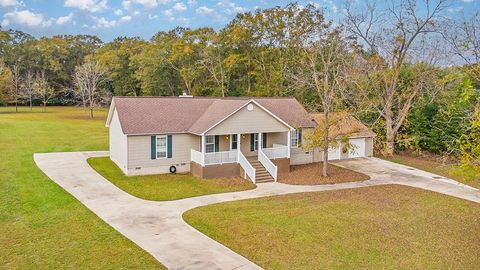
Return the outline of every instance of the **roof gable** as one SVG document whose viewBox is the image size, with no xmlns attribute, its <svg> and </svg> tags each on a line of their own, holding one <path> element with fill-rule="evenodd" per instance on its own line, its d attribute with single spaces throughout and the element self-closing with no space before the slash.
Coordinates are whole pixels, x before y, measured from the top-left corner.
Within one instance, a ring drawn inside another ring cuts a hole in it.
<svg viewBox="0 0 480 270">
<path fill-rule="evenodd" d="M 203 132 L 203 133 L 219 135 L 222 134 L 250 133 L 255 132 L 258 130 L 262 130 L 265 132 L 276 132 L 288 130 L 293 128 L 253 100 L 251 100 L 220 121 Z"/>
</svg>

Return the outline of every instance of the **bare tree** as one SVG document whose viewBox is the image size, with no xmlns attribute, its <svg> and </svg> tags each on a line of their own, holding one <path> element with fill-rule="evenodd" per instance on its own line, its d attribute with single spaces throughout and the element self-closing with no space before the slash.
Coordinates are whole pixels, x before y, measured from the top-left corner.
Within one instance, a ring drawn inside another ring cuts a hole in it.
<svg viewBox="0 0 480 270">
<path fill-rule="evenodd" d="M 34 95 L 35 95 L 34 86 L 35 79 L 33 73 L 30 69 L 28 69 L 25 75 L 23 84 L 21 85 L 23 97 L 29 101 L 30 110 L 32 110 L 33 109 L 32 102 Z"/>
<path fill-rule="evenodd" d="M 50 99 L 55 95 L 55 91 L 53 87 L 50 86 L 48 82 L 45 74 L 45 70 L 41 70 L 41 71 L 37 73 L 33 86 L 34 92 L 41 98 L 43 105 L 44 110 L 42 111 L 46 112 L 46 106 Z"/>
<path fill-rule="evenodd" d="M 449 25 L 448 30 L 444 35 L 445 38 L 452 48 L 452 52 L 458 57 L 460 61 L 467 65 L 467 71 L 471 77 L 480 83 L 480 69 L 478 66 L 480 63 L 480 11 L 476 11 L 470 18 L 465 18 L 461 21 L 456 21 Z M 457 58 L 452 61 L 458 60 Z"/>
<path fill-rule="evenodd" d="M 213 44 L 208 44 L 201 52 L 201 60 L 199 61 L 200 65 L 206 69 L 217 86 L 220 88 L 221 96 L 225 97 L 228 87 L 227 69 L 225 65 L 224 60 L 220 46 L 218 42 L 214 41 Z M 218 37 L 214 35 L 213 39 L 217 39 Z"/>
<path fill-rule="evenodd" d="M 402 68 L 407 64 L 422 63 L 436 54 L 429 51 L 436 47 L 426 43 L 433 35 L 439 31 L 440 25 L 444 20 L 442 13 L 448 6 L 447 0 L 426 0 L 422 1 L 410 0 L 390 1 L 386 9 L 379 8 L 375 3 L 370 1 L 363 5 L 350 2 L 345 6 L 346 22 L 349 31 L 367 48 L 366 54 L 369 60 L 365 62 L 366 75 L 371 80 L 375 80 L 368 89 L 369 93 L 378 98 L 375 106 L 380 116 L 385 120 L 386 140 L 385 154 L 390 155 L 394 154 L 395 138 L 415 100 L 423 91 L 421 80 L 415 81 L 411 85 L 400 87 L 400 79 Z"/>
<path fill-rule="evenodd" d="M 18 64 L 14 64 L 12 68 L 12 83 L 14 92 L 13 93 L 13 97 L 15 105 L 15 111 L 18 112 L 18 101 L 20 94 L 21 79 L 20 70 Z"/>
<path fill-rule="evenodd" d="M 292 76 L 298 90 L 305 89 L 314 89 L 318 95 L 320 106 L 323 112 L 323 120 L 318 131 L 313 132 L 322 138 L 309 138 L 305 143 L 304 147 L 311 148 L 315 148 L 320 147 L 323 151 L 323 161 L 322 176 L 328 177 L 328 151 L 330 146 L 335 146 L 336 138 L 332 138 L 330 131 L 332 125 L 337 123 L 337 121 L 331 121 L 331 113 L 336 110 L 336 105 L 339 104 L 341 94 L 346 88 L 346 72 L 348 72 L 349 63 L 351 56 L 348 42 L 342 34 L 342 28 L 338 27 L 332 27 L 330 23 L 324 22 L 322 13 L 316 13 L 315 20 L 306 29 L 304 24 L 301 29 L 297 29 L 300 34 L 296 39 L 295 43 L 298 51 L 298 59 L 300 59 L 293 71 Z"/>
<path fill-rule="evenodd" d="M 98 99 L 101 98 L 101 94 L 99 90 L 99 85 L 104 79 L 105 72 L 98 63 L 91 60 L 87 60 L 84 64 L 76 67 L 74 77 L 75 91 L 82 99 L 84 106 L 84 108 L 88 102 L 90 113 L 90 117 L 93 118 L 93 110 Z"/>
</svg>

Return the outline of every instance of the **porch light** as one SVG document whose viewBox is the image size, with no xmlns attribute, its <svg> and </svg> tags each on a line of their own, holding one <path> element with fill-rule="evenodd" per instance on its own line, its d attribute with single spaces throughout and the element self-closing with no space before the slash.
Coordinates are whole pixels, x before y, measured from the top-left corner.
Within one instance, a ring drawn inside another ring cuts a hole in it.
<svg viewBox="0 0 480 270">
<path fill-rule="evenodd" d="M 225 138 L 227 140 L 229 140 L 229 135 L 226 135 Z"/>
</svg>

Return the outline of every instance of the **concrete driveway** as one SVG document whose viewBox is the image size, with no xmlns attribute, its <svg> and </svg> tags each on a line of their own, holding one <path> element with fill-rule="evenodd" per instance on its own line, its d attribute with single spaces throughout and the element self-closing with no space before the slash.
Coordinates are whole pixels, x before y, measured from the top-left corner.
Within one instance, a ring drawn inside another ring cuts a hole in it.
<svg viewBox="0 0 480 270">
<path fill-rule="evenodd" d="M 353 169 L 370 175 L 371 179 L 367 181 L 328 185 L 306 186 L 295 186 L 277 183 L 259 184 L 256 189 L 247 191 L 209 195 L 173 201 L 161 202 L 149 201 L 137 198 L 119 189 L 93 170 L 86 161 L 90 157 L 108 155 L 108 152 L 69 152 L 67 153 L 57 153 L 35 154 L 34 159 L 38 167 L 51 179 L 71 194 L 103 220 L 148 252 L 170 269 L 260 269 L 257 265 L 194 229 L 183 221 L 182 214 L 189 209 L 214 203 L 292 193 L 321 191 L 352 188 L 386 184 L 401 184 L 429 190 L 480 203 L 480 192 L 475 189 L 438 176 L 375 158 L 366 158 L 336 162 L 337 165 Z"/>
</svg>

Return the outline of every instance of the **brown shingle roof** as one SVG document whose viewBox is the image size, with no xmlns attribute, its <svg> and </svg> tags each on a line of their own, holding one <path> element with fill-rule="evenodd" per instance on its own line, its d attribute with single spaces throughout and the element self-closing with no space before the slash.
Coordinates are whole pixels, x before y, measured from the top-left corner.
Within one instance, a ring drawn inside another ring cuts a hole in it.
<svg viewBox="0 0 480 270">
<path fill-rule="evenodd" d="M 169 97 L 114 97 L 113 103 L 118 114 L 123 132 L 128 135 L 137 134 L 187 133 L 201 134 L 214 125 L 253 99 L 272 113 L 292 127 L 314 127 L 316 124 L 296 99 L 292 98 L 248 98 L 244 97 L 236 98 L 217 98 L 195 97 L 191 98 Z"/>
<path fill-rule="evenodd" d="M 331 125 L 329 129 L 329 133 L 332 138 L 337 137 L 345 136 L 352 137 L 372 137 L 376 136 L 375 133 L 368 128 L 362 123 L 354 117 L 350 115 L 343 113 L 330 113 L 329 121 Z M 311 115 L 314 120 L 319 124 L 317 125 L 322 125 L 325 119 L 323 113 L 312 113 Z"/>
</svg>

